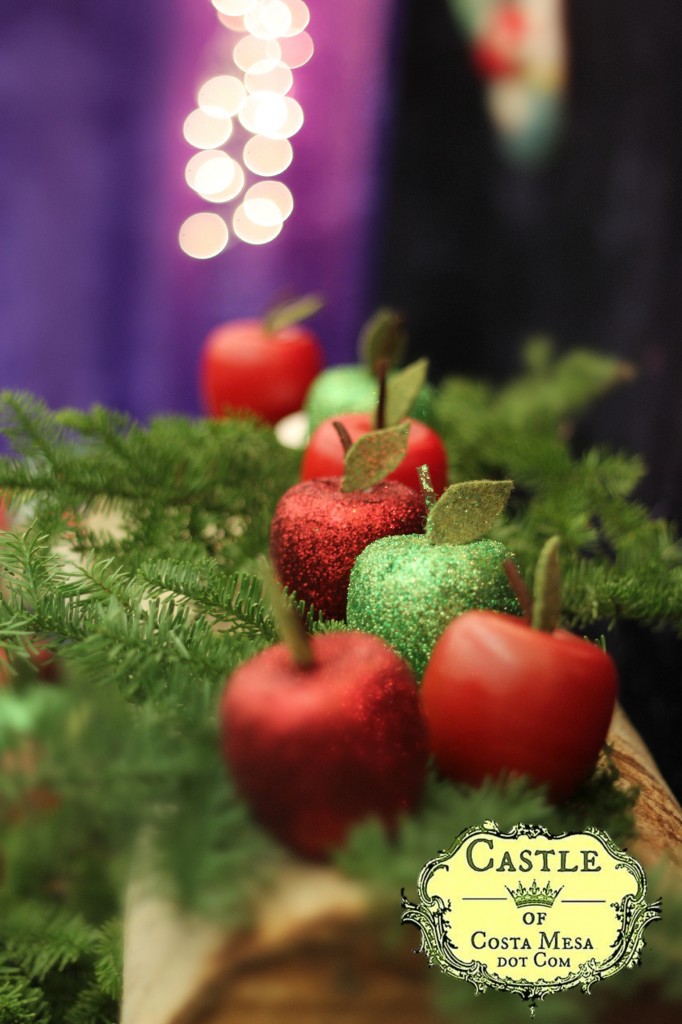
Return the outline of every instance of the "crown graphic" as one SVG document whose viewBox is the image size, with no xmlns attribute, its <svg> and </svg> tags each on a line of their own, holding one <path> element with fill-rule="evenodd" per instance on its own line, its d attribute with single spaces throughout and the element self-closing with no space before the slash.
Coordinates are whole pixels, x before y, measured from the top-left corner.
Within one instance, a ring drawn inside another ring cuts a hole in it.
<svg viewBox="0 0 682 1024">
<path fill-rule="evenodd" d="M 520 882 L 516 890 L 512 890 L 505 886 L 517 907 L 538 906 L 552 907 L 563 886 L 556 890 L 552 889 L 549 882 L 544 888 L 539 887 L 534 879 L 531 886 L 527 888 Z"/>
</svg>

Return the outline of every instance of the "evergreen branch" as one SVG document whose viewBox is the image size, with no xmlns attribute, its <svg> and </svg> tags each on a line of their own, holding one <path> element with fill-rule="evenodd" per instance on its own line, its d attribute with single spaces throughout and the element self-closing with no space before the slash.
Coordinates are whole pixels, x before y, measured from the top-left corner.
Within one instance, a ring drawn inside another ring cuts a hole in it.
<svg viewBox="0 0 682 1024">
<path fill-rule="evenodd" d="M 28 978 L 42 982 L 51 970 L 61 971 L 70 964 L 75 963 L 84 955 L 91 954 L 96 933 L 82 918 L 66 910 L 34 901 L 27 901 L 4 912 L 0 925 L 0 936 L 6 956 L 20 967 Z"/>
<path fill-rule="evenodd" d="M 120 918 L 114 918 L 104 924 L 100 929 L 93 946 L 95 958 L 95 974 L 99 988 L 103 993 L 115 1001 L 120 1000 L 122 993 L 123 965 L 123 943 L 122 924 Z"/>
<path fill-rule="evenodd" d="M 117 1003 L 106 993 L 97 980 L 81 989 L 75 1002 L 67 1008 L 62 1019 L 64 1024 L 118 1024 L 119 1016 Z"/>
<path fill-rule="evenodd" d="M 40 989 L 34 986 L 23 972 L 8 960 L 0 949 L 0 1024 L 52 1024 L 52 1016 L 49 1005 Z"/>
<path fill-rule="evenodd" d="M 59 461 L 57 457 L 64 434 L 43 403 L 27 392 L 2 391 L 0 395 L 0 431 L 6 435 L 18 453 L 42 456 L 51 467 L 53 473 L 58 471 Z"/>
<path fill-rule="evenodd" d="M 47 636 L 62 658 L 66 676 L 59 689 L 18 678 L 0 693 L 1 744 L 15 767 L 2 775 L 2 810 L 16 818 L 3 836 L 2 921 L 15 922 L 0 953 L 0 1022 L 59 1019 L 74 1024 L 114 1021 L 120 988 L 120 927 L 113 920 L 141 829 L 147 833 L 158 884 L 182 905 L 232 925 L 249 920 L 251 906 L 282 856 L 281 848 L 256 825 L 232 785 L 219 751 L 218 697 L 225 680 L 246 657 L 277 639 L 258 575 L 275 503 L 296 476 L 296 456 L 278 446 L 271 431 L 248 421 L 159 418 L 144 428 L 109 410 L 51 412 L 28 396 L 2 396 L 0 420 L 24 459 L 0 459 L 0 484 L 16 502 L 33 498 L 36 520 L 27 533 L 0 535 L 0 557 L 6 586 L 0 601 L 0 643 L 18 664 L 32 638 Z M 527 575 L 548 535 L 561 536 L 565 621 L 582 629 L 598 620 L 631 617 L 645 623 L 682 626 L 682 550 L 672 524 L 654 520 L 632 497 L 643 470 L 641 460 L 595 449 L 576 459 L 568 443 L 567 421 L 618 380 L 621 370 L 614 360 L 583 355 L 554 359 L 546 346 L 535 346 L 521 378 L 498 389 L 481 382 L 451 379 L 442 386 L 436 402 L 438 423 L 449 450 L 453 478 L 515 479 L 508 517 L 494 532 L 511 545 Z M 430 779 L 421 813 L 405 820 L 391 840 L 376 823 L 360 826 L 337 861 L 383 900 L 414 884 L 424 862 L 473 820 L 538 821 L 555 830 L 593 822 L 618 838 L 628 833 L 632 800 L 603 772 L 568 807 L 550 808 L 541 792 L 516 779 L 469 790 Z M 326 622 L 287 594 L 313 633 L 345 628 L 343 623 Z M 117 511 L 122 529 L 98 528 L 90 519 L 94 508 Z M 41 913 L 47 923 L 36 945 L 30 941 Z"/>
<path fill-rule="evenodd" d="M 151 594 L 160 596 L 170 592 L 177 603 L 185 603 L 192 606 L 197 614 L 206 616 L 265 642 L 273 642 L 277 639 L 275 626 L 270 612 L 264 608 L 262 581 L 258 576 L 244 573 L 236 573 L 226 577 L 224 569 L 209 561 L 199 564 L 164 560 L 144 563 L 137 571 L 137 575 Z"/>
</svg>

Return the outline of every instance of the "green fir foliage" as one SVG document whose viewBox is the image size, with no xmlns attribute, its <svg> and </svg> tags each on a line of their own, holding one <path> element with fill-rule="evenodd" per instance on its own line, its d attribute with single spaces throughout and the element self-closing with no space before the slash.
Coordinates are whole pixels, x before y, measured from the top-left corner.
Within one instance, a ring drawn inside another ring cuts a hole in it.
<svg viewBox="0 0 682 1024">
<path fill-rule="evenodd" d="M 179 904 L 231 926 L 247 922 L 254 902 L 287 854 L 258 827 L 232 785 L 220 752 L 217 706 L 227 677 L 242 661 L 278 639 L 261 581 L 270 523 L 278 497 L 296 480 L 298 457 L 278 444 L 270 428 L 246 419 L 217 421 L 162 417 L 144 427 L 105 409 L 53 413 L 27 395 L 9 393 L 0 398 L 0 424 L 13 453 L 0 461 L 0 489 L 16 516 L 14 530 L 0 535 L 0 644 L 8 655 L 10 681 L 0 689 L 0 832 L 0 1024 L 109 1024 L 117 1019 L 121 987 L 121 903 L 134 866 Z M 644 469 L 636 457 L 593 450 L 576 458 L 570 447 L 571 421 L 598 396 L 627 375 L 615 360 L 583 352 L 555 359 L 546 343 L 537 340 L 527 352 L 525 373 L 504 388 L 453 378 L 441 385 L 437 400 L 438 425 L 449 449 L 452 480 L 511 479 L 516 484 L 507 512 L 493 532 L 515 551 L 528 577 L 547 537 L 560 536 L 565 622 L 581 629 L 629 617 L 650 625 L 682 626 L 682 560 L 672 524 L 652 519 L 632 495 Z M 622 842 L 632 829 L 632 796 L 615 787 L 615 769 L 607 764 L 570 804 L 557 809 L 523 780 L 491 781 L 476 791 L 430 778 L 423 808 L 390 839 L 375 822 L 361 826 L 338 856 L 338 865 L 367 884 L 383 906 L 414 885 L 421 866 L 463 827 L 490 818 L 508 825 L 529 820 L 559 830 L 583 823 L 597 824 Z M 667 905 L 663 921 L 655 926 L 661 954 L 644 962 L 679 966 L 680 908 Z M 43 643 L 57 654 L 61 678 L 57 684 L 38 679 L 33 658 Z M 434 985 L 452 1005 L 471 1000 L 466 988 L 434 974 Z M 496 996 L 476 999 L 476 1021 L 500 1019 Z M 562 1001 L 556 999 L 540 1010 L 547 1021 L 560 1021 Z M 311 632 L 345 628 L 308 613 Z M 667 991 L 672 971 L 661 968 L 654 982 Z M 508 999 L 504 1019 L 514 1020 Z"/>
<path fill-rule="evenodd" d="M 555 534 L 560 538 L 564 624 L 581 630 L 599 621 L 607 626 L 626 618 L 657 629 L 666 626 L 682 633 L 682 550 L 674 523 L 652 518 L 647 508 L 633 496 L 645 470 L 640 457 L 593 448 L 576 456 L 571 446 L 576 418 L 604 392 L 631 379 L 632 369 L 614 359 L 586 351 L 574 351 L 558 359 L 545 339 L 535 339 L 525 350 L 526 370 L 513 382 L 499 387 L 479 381 L 453 377 L 443 383 L 435 403 L 435 425 L 445 439 L 449 457 L 451 479 L 508 478 L 515 481 L 506 519 L 494 528 L 492 536 L 510 545 L 530 583 L 543 544 Z"/>
</svg>

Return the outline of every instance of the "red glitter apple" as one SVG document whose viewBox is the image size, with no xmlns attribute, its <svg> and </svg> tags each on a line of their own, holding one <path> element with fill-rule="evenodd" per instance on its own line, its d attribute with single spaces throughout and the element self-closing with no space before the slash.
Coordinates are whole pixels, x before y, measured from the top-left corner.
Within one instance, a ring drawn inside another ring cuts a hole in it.
<svg viewBox="0 0 682 1024">
<path fill-rule="evenodd" d="M 375 429 L 393 425 L 400 422 L 409 423 L 410 433 L 404 458 L 386 478 L 404 484 L 418 492 L 421 487 L 417 469 L 424 464 L 428 466 L 435 491 L 440 495 L 445 488 L 447 480 L 447 455 L 443 441 L 437 433 L 425 424 L 405 415 L 425 381 L 428 364 L 427 360 L 422 359 L 400 371 L 387 384 L 386 377 L 388 363 L 381 368 L 378 409 L 375 417 L 368 413 L 349 413 L 325 420 L 313 432 L 302 461 L 301 478 L 305 481 L 319 477 L 338 475 L 342 472 L 343 454 L 339 447 L 334 422 L 341 423 L 353 442 Z"/>
<path fill-rule="evenodd" d="M 424 725 L 420 714 L 416 685 L 407 665 L 378 638 L 355 631 L 313 636 L 306 655 L 299 661 L 285 644 L 278 644 L 260 653 L 237 669 L 229 680 L 220 705 L 222 751 L 238 789 L 247 800 L 258 820 L 286 845 L 308 858 L 323 858 L 344 841 L 353 826 L 369 816 L 378 817 L 390 828 L 399 816 L 415 809 L 423 788 L 427 758 Z"/>
<path fill-rule="evenodd" d="M 251 412 L 273 425 L 288 414 L 301 409 L 309 387 L 324 365 L 324 354 L 317 334 L 299 322 L 321 308 L 321 302 L 312 296 L 277 308 L 262 319 L 245 319 L 222 324 L 213 329 L 205 340 L 200 357 L 199 382 L 203 406 L 210 416 L 221 417 L 237 412 Z"/>
<path fill-rule="evenodd" d="M 411 424 L 366 434 L 353 446 L 346 437 L 346 454 L 335 430 L 336 444 L 341 454 L 340 475 L 305 481 L 293 486 L 280 499 L 271 524 L 270 541 L 271 558 L 281 582 L 309 605 L 328 618 L 344 619 L 346 610 L 346 598 L 351 570 L 358 555 L 371 542 L 385 536 L 423 532 L 425 513 L 424 497 L 401 483 L 382 479 L 403 457 Z"/>
<path fill-rule="evenodd" d="M 547 784 L 552 799 L 565 799 L 585 780 L 593 768 L 607 733 L 615 705 L 618 675 L 613 661 L 599 646 L 556 627 L 558 615 L 557 584 L 552 584 L 553 600 L 538 602 L 538 587 L 546 590 L 546 567 L 557 566 L 555 537 L 546 547 L 537 569 L 533 622 L 497 612 L 472 611 L 459 616 L 444 631 L 434 649 L 422 681 L 420 697 L 429 736 L 429 745 L 439 770 L 449 778 L 477 786 L 486 778 L 504 772 L 529 775 L 535 782 Z M 531 602 L 523 600 L 530 612 Z"/>
</svg>

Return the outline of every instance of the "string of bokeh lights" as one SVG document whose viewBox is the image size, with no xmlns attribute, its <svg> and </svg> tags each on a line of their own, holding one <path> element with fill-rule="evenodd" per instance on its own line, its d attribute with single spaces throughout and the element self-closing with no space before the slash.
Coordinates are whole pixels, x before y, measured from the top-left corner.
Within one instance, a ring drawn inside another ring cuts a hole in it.
<svg viewBox="0 0 682 1024">
<path fill-rule="evenodd" d="M 188 185 L 205 202 L 221 206 L 220 210 L 198 212 L 186 218 L 179 231 L 180 248 L 192 258 L 209 259 L 223 252 L 232 238 L 254 245 L 264 245 L 278 236 L 293 209 L 293 197 L 288 187 L 278 178 L 292 163 L 293 151 L 290 139 L 301 129 L 304 117 L 300 104 L 290 94 L 294 85 L 293 71 L 303 66 L 313 56 L 313 41 L 306 30 L 311 16 L 304 0 L 212 0 L 220 24 L 229 32 L 228 73 L 216 75 L 205 81 L 197 91 L 197 107 L 186 117 L 182 131 L 188 144 L 197 150 L 186 163 L 185 178 Z"/>
</svg>

